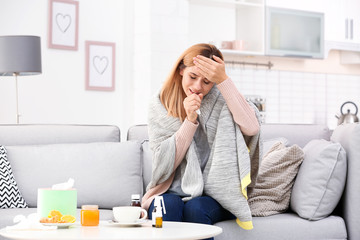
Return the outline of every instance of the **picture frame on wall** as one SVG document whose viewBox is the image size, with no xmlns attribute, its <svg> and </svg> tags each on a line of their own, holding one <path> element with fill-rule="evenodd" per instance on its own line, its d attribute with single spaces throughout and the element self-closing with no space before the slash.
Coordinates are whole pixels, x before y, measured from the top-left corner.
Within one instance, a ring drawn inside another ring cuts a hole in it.
<svg viewBox="0 0 360 240">
<path fill-rule="evenodd" d="M 66 50 L 78 50 L 78 25 L 79 19 L 79 2 L 71 0 L 49 0 L 49 23 L 48 40 L 48 44 L 49 48 L 61 49 Z"/>
<path fill-rule="evenodd" d="M 85 41 L 86 53 L 86 90 L 110 91 L 114 91 L 115 89 L 115 43 L 109 42 Z"/>
</svg>

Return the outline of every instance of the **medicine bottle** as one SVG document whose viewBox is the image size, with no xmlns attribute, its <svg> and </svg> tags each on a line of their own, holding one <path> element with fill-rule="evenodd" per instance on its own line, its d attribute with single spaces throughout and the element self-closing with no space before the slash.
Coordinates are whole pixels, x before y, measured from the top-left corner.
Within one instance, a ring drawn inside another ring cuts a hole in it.
<svg viewBox="0 0 360 240">
<path fill-rule="evenodd" d="M 82 205 L 81 216 L 81 225 L 84 226 L 98 226 L 99 224 L 99 214 L 98 205 Z"/>
<path fill-rule="evenodd" d="M 155 227 L 158 228 L 162 228 L 163 224 L 162 208 L 160 207 L 156 207 L 160 209 L 156 210 L 155 217 Z"/>
<path fill-rule="evenodd" d="M 162 228 L 163 223 L 163 219 L 162 210 L 163 209 L 164 209 L 164 213 L 166 214 L 166 212 L 164 200 L 162 196 L 156 196 L 154 202 L 154 208 L 152 214 L 152 227 L 158 228 Z M 161 202 L 163 207 L 164 208 L 161 207 L 161 206 Z"/>
<path fill-rule="evenodd" d="M 140 196 L 139 194 L 132 194 L 131 197 L 131 206 L 141 207 Z"/>
<path fill-rule="evenodd" d="M 152 213 L 152 227 L 156 227 L 156 217 L 157 213 L 156 215 L 157 209 L 157 207 L 154 207 Z"/>
</svg>

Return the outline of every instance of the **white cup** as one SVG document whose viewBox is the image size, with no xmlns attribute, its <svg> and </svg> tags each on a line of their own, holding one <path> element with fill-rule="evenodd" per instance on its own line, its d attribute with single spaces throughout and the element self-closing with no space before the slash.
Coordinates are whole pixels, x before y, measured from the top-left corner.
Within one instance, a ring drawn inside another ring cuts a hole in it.
<svg viewBox="0 0 360 240">
<path fill-rule="evenodd" d="M 115 221 L 122 223 L 131 223 L 135 222 L 139 220 L 143 220 L 147 218 L 147 212 L 146 210 L 141 208 L 142 207 L 126 206 L 122 206 L 120 207 L 113 207 L 113 213 Z M 142 217 L 140 219 L 141 213 L 143 213 Z"/>
</svg>

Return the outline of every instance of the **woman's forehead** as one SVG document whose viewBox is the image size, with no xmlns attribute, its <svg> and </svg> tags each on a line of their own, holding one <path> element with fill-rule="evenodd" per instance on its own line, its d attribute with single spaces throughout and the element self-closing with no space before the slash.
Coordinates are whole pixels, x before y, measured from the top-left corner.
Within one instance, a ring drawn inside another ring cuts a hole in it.
<svg viewBox="0 0 360 240">
<path fill-rule="evenodd" d="M 186 68 L 185 70 L 190 73 L 194 74 L 198 76 L 203 77 L 203 76 L 197 68 L 196 66 L 192 66 L 190 67 L 186 67 Z"/>
</svg>

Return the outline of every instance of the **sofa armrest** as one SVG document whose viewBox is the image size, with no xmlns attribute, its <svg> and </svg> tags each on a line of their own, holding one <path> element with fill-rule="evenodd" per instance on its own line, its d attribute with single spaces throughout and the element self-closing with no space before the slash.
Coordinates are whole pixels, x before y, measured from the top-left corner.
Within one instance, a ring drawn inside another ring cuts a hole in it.
<svg viewBox="0 0 360 240">
<path fill-rule="evenodd" d="M 356 123 L 352 124 L 346 124 L 338 126 L 334 131 L 331 140 L 335 142 L 339 142 L 345 150 L 347 155 L 348 166 L 346 186 L 344 191 L 341 209 L 342 207 L 343 215 L 346 224 L 349 240 L 360 239 L 360 231 L 358 227 L 360 224 L 360 192 L 359 188 L 360 176 L 360 150 L 359 146 L 360 140 L 360 125 Z"/>
</svg>

